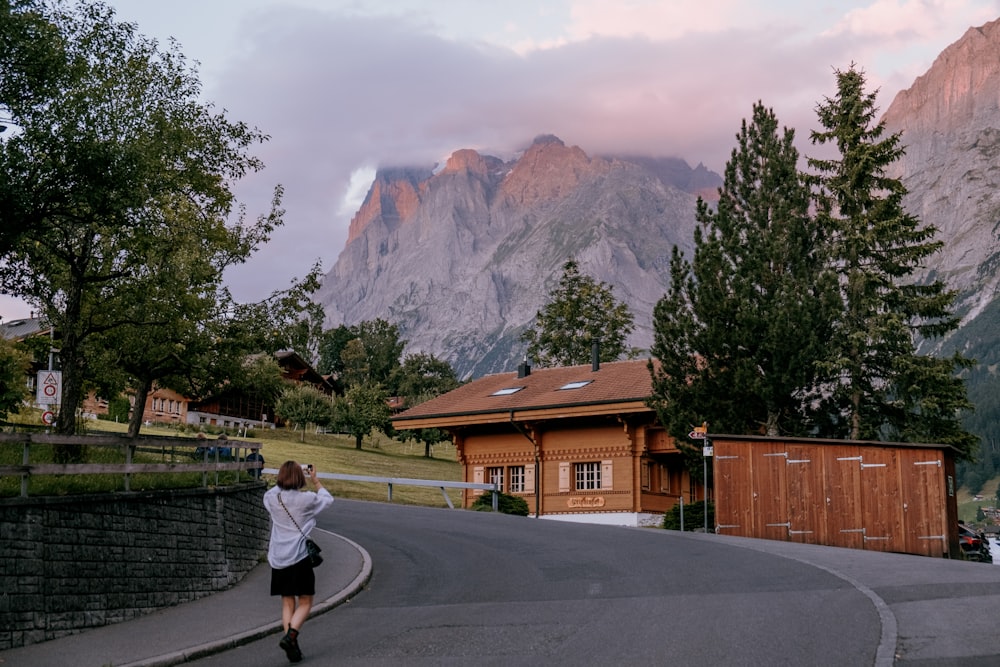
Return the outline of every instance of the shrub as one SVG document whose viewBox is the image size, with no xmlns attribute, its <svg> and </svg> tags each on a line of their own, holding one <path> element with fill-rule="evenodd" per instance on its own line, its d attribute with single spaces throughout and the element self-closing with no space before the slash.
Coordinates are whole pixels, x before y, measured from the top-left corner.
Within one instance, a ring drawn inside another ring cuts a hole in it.
<svg viewBox="0 0 1000 667">
<path fill-rule="evenodd" d="M 108 410 L 106 415 L 98 415 L 98 417 L 106 420 L 113 421 L 117 423 L 128 423 L 131 406 L 128 398 L 124 396 L 119 396 L 108 401 Z"/>
<path fill-rule="evenodd" d="M 704 531 L 705 521 L 705 501 L 698 501 L 690 504 L 684 503 L 684 531 Z M 680 503 L 664 514 L 663 528 L 673 530 L 680 530 Z M 708 507 L 708 522 L 709 530 L 713 530 L 715 525 L 714 503 L 709 502 Z"/>
<path fill-rule="evenodd" d="M 503 493 L 498 493 L 498 511 L 501 513 L 523 516 L 529 515 L 528 505 L 525 499 L 523 498 Z M 475 500 L 470 509 L 478 511 L 492 511 L 492 500 L 493 492 L 487 490 Z"/>
</svg>

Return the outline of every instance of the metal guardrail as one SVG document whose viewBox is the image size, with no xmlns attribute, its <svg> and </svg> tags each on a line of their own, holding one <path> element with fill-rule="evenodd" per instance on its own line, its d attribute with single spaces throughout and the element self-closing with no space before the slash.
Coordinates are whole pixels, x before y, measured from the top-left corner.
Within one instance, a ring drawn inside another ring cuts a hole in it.
<svg viewBox="0 0 1000 667">
<path fill-rule="evenodd" d="M 498 511 L 498 502 L 499 486 L 495 484 L 402 478 L 366 476 L 335 473 L 317 473 L 317 478 L 336 480 L 388 484 L 388 501 L 392 502 L 393 485 L 408 485 L 412 486 L 439 487 L 450 510 L 455 508 L 445 488 L 456 488 L 492 491 L 492 508 L 494 512 Z M 264 468 L 261 473 L 276 475 L 279 469 Z"/>
<path fill-rule="evenodd" d="M 34 475 L 123 474 L 125 491 L 130 491 L 130 475 L 137 473 L 179 473 L 202 472 L 202 486 L 208 487 L 208 473 L 214 473 L 216 486 L 219 481 L 219 472 L 236 471 L 238 476 L 244 470 L 252 477 L 258 477 L 263 462 L 259 460 L 244 460 L 253 452 L 260 451 L 262 444 L 236 440 L 200 440 L 192 438 L 146 437 L 131 438 L 115 435 L 99 435 L 69 436 L 44 433 L 0 433 L 0 444 L 22 445 L 22 463 L 13 465 L 0 465 L 0 476 L 17 475 L 21 477 L 21 497 L 28 497 L 28 479 Z M 122 449 L 125 457 L 125 463 L 30 463 L 30 449 L 32 445 L 79 447 L 102 447 Z M 159 463 L 134 463 L 133 458 L 135 452 L 158 454 L 165 458 L 169 456 L 171 462 Z M 201 462 L 181 463 L 174 460 L 179 456 L 191 460 L 198 448 L 204 449 Z M 220 448 L 232 450 L 232 461 L 226 461 L 220 454 Z M 210 456 L 210 451 L 214 447 L 214 454 Z"/>
</svg>

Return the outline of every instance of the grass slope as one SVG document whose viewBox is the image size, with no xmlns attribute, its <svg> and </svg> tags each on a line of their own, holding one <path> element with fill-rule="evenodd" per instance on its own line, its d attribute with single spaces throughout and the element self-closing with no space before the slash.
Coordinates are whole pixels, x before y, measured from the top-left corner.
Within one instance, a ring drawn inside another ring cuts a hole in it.
<svg viewBox="0 0 1000 667">
<path fill-rule="evenodd" d="M 352 437 L 333 434 L 322 434 L 277 429 L 252 431 L 245 439 L 230 435 L 231 440 L 248 440 L 262 444 L 261 452 L 267 468 L 278 468 L 286 459 L 314 465 L 319 473 L 336 473 L 369 476 L 449 481 L 461 481 L 462 474 L 453 444 L 445 442 L 434 445 L 431 458 L 424 457 L 424 444 L 411 441 L 405 442 L 379 434 L 364 438 L 362 450 L 358 450 Z M 360 500 L 387 501 L 389 488 L 384 483 L 350 482 L 330 480 L 323 484 L 335 496 Z M 393 502 L 398 503 L 442 507 L 448 506 L 440 488 L 397 485 L 393 487 Z M 126 425 L 97 419 L 86 424 L 89 433 L 99 431 L 125 433 Z M 142 428 L 141 436 L 180 436 L 194 434 L 179 433 L 175 428 L 156 425 Z M 448 494 L 455 506 L 461 505 L 461 489 L 448 489 Z M 92 489 L 83 486 L 60 490 L 59 494 L 88 492 Z M 18 416 L 26 422 L 39 422 L 28 414 Z M 20 462 L 19 448 L 13 454 Z M 158 475 L 168 480 L 174 475 Z M 209 434 L 210 443 L 215 437 Z"/>
</svg>

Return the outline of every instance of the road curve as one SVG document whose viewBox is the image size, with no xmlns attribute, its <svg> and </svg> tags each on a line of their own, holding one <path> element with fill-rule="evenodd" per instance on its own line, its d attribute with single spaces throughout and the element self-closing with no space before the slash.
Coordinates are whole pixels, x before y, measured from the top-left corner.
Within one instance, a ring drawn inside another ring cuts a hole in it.
<svg viewBox="0 0 1000 667">
<path fill-rule="evenodd" d="M 320 665 L 717 665 L 813 665 L 998 664 L 989 633 L 968 620 L 973 606 L 994 620 L 1000 610 L 1000 568 L 974 563 L 649 529 L 606 527 L 465 511 L 338 500 L 318 524 L 360 544 L 372 555 L 373 573 L 367 588 L 345 604 L 308 621 L 300 637 L 307 664 Z M 206 659 L 196 664 L 251 667 L 284 663 L 272 637 Z"/>
</svg>

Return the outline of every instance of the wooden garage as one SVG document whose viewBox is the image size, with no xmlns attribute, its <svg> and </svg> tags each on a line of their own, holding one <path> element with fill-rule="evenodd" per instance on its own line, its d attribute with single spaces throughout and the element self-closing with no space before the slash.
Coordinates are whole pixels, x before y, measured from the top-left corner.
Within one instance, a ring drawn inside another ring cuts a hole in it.
<svg viewBox="0 0 1000 667">
<path fill-rule="evenodd" d="M 957 532 L 957 506 L 955 494 L 955 449 L 946 445 L 728 435 L 712 435 L 717 531 L 722 534 L 939 557 L 960 557 Z"/>
</svg>

